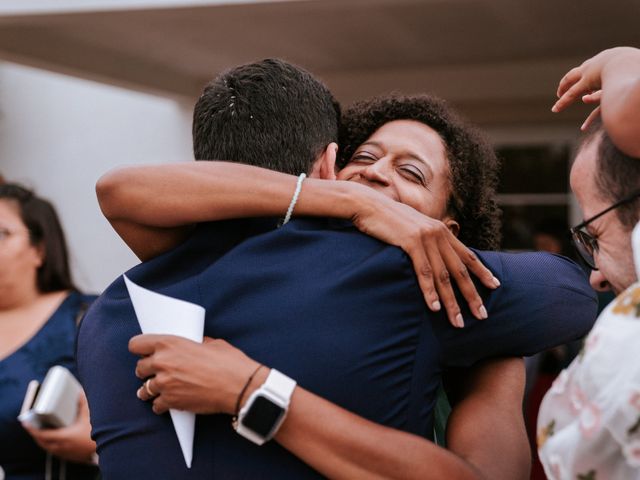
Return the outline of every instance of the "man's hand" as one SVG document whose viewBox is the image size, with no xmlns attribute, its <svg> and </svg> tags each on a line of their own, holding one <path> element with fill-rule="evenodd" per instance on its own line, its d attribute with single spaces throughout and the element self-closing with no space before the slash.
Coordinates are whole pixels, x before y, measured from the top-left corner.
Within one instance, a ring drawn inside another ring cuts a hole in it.
<svg viewBox="0 0 640 480">
<path fill-rule="evenodd" d="M 96 450 L 96 444 L 91 438 L 91 427 L 89 417 L 89 413 L 86 396 L 82 392 L 79 398 L 78 414 L 74 423 L 67 427 L 48 429 L 36 429 L 23 422 L 23 426 L 41 448 L 62 459 L 78 463 L 92 463 L 92 457 Z"/>
<path fill-rule="evenodd" d="M 148 379 L 147 389 L 142 385 L 136 394 L 142 401 L 153 400 L 153 411 L 158 415 L 172 408 L 197 413 L 224 413 L 233 414 L 238 396 L 247 380 L 259 364 L 225 341 L 208 338 L 201 344 L 177 336 L 145 334 L 134 337 L 129 341 L 129 349 L 132 353 L 144 357 L 137 363 L 136 374 L 140 379 Z M 155 396 L 150 396 L 149 391 Z"/>
<path fill-rule="evenodd" d="M 471 312 L 479 319 L 487 319 L 487 312 L 471 278 L 469 272 L 473 273 L 487 288 L 497 288 L 500 284 L 496 277 L 480 261 L 476 255 L 457 239 L 445 224 L 424 215 L 411 207 L 389 199 L 372 191 L 375 206 L 363 209 L 353 220 L 354 224 L 359 230 L 384 242 L 402 248 L 411 258 L 419 284 L 428 307 L 433 311 L 440 311 L 442 301 L 451 324 L 460 328 L 464 326 L 460 308 L 456 300 L 451 283 L 455 282 L 469 305 Z"/>
</svg>

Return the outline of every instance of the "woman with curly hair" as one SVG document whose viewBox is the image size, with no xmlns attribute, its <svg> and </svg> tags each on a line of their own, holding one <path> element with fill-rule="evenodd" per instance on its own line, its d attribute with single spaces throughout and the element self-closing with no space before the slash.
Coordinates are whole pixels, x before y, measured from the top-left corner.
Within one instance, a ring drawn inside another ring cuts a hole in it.
<svg viewBox="0 0 640 480">
<path fill-rule="evenodd" d="M 445 149 L 447 194 L 446 213 L 455 220 L 459 227 L 455 231 L 457 238 L 467 246 L 485 250 L 495 250 L 499 248 L 501 238 L 500 229 L 500 213 L 495 196 L 498 179 L 499 164 L 492 147 L 481 134 L 457 116 L 442 100 L 426 95 L 413 96 L 386 96 L 356 103 L 345 112 L 339 140 L 342 151 L 338 163 L 339 170 L 338 179 L 347 179 L 349 170 L 343 170 L 364 159 L 359 153 L 371 135 L 391 122 L 419 122 L 437 134 Z"/>
</svg>

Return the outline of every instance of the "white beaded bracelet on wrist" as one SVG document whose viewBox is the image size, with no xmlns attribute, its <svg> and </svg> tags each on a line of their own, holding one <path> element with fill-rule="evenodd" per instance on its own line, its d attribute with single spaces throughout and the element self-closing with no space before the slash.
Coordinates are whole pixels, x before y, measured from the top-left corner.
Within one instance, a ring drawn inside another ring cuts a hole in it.
<svg viewBox="0 0 640 480">
<path fill-rule="evenodd" d="M 291 201 L 288 208 L 284 219 L 281 225 L 284 225 L 289 222 L 293 213 L 294 208 L 296 204 L 301 191 L 303 181 L 306 177 L 306 173 L 301 173 L 298 177 L 296 188 Z"/>
</svg>

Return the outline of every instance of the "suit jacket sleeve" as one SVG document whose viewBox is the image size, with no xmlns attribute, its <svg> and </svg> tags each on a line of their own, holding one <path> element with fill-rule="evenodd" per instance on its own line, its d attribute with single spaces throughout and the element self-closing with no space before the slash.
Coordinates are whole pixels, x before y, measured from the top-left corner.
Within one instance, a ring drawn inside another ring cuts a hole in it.
<svg viewBox="0 0 640 480">
<path fill-rule="evenodd" d="M 467 311 L 463 312 L 465 319 L 465 328 L 461 330 L 440 326 L 444 364 L 451 367 L 468 366 L 484 358 L 500 356 L 526 356 L 582 338 L 590 329 L 595 321 L 597 313 L 597 297 L 591 288 L 583 271 L 572 261 L 564 257 L 540 252 L 515 254 L 492 252 L 477 252 L 482 261 L 491 269 L 501 282 L 501 287 L 493 291 L 480 290 L 490 317 L 483 321 L 478 321 Z M 459 297 L 459 305 L 465 305 L 464 299 Z"/>
</svg>

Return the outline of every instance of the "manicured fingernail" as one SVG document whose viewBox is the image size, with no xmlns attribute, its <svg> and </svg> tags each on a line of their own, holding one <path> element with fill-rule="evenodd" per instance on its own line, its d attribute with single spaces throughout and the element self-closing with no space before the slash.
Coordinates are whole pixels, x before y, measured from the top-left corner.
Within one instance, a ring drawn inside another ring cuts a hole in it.
<svg viewBox="0 0 640 480">
<path fill-rule="evenodd" d="M 479 311 L 481 319 L 487 319 L 488 317 L 488 313 L 484 305 L 482 305 L 479 309 Z"/>
<path fill-rule="evenodd" d="M 551 112 L 556 113 L 557 113 L 557 108 L 555 104 L 554 105 L 551 109 Z"/>
<path fill-rule="evenodd" d="M 142 400 L 141 393 L 141 389 L 138 389 L 136 392 L 137 399 L 138 397 L 141 401 Z"/>
<path fill-rule="evenodd" d="M 441 309 L 441 305 L 439 301 L 434 301 L 431 306 L 434 311 L 439 311 Z"/>
<path fill-rule="evenodd" d="M 501 284 L 499 280 L 497 279 L 499 278 L 493 277 L 493 282 L 495 286 L 495 287 L 499 287 Z"/>
<path fill-rule="evenodd" d="M 464 323 L 462 315 L 460 313 L 456 315 L 455 319 L 456 325 L 458 328 L 462 328 L 464 327 Z"/>
</svg>

